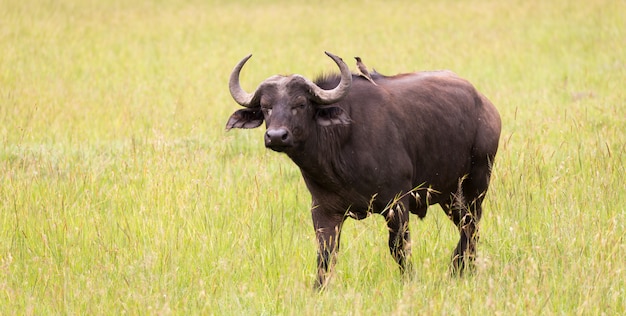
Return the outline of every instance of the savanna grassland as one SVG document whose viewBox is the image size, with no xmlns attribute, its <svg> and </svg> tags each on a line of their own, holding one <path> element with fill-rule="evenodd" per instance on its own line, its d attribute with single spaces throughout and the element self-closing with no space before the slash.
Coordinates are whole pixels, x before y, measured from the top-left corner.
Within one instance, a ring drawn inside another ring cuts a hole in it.
<svg viewBox="0 0 626 316">
<path fill-rule="evenodd" d="M 0 315 L 94 314 L 337 315 L 443 315 L 621 314 L 626 308 L 626 3 L 622 1 L 350 1 L 68 1 L 0 0 Z M 459 235 L 439 207 L 432 207 L 424 221 L 411 217 L 414 279 L 402 281 L 387 248 L 387 231 L 381 216 L 346 223 L 336 272 L 327 291 L 320 294 L 311 291 L 315 270 L 315 240 L 309 212 L 310 198 L 297 168 L 285 156 L 264 149 L 261 130 L 224 132 L 227 117 L 238 107 L 228 94 L 227 79 L 233 66 L 246 54 L 255 54 L 242 73 L 242 85 L 249 91 L 268 76 L 295 72 L 311 78 L 337 68 L 322 52 L 336 53 L 352 65 L 353 55 L 385 74 L 447 68 L 472 81 L 499 109 L 503 122 L 501 142 L 483 218 L 476 274 L 459 279 L 448 276 L 449 260 Z"/>
</svg>

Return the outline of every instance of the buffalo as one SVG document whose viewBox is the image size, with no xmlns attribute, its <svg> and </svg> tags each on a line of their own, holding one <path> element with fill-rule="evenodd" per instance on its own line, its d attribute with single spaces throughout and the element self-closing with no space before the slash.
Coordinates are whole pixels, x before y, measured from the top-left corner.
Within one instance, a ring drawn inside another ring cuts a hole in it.
<svg viewBox="0 0 626 316">
<path fill-rule="evenodd" d="M 388 76 L 373 72 L 371 76 L 375 84 L 361 76 L 353 74 L 342 58 L 326 52 L 341 70 L 339 74 L 324 75 L 313 81 L 297 74 L 286 76 L 276 75 L 264 80 L 252 94 L 244 91 L 238 82 L 241 69 L 251 56 L 247 56 L 236 65 L 230 76 L 229 89 L 234 100 L 243 107 L 230 116 L 225 128 L 256 128 L 265 121 L 266 129 L 264 139 L 266 148 L 284 153 L 298 166 L 312 198 L 311 212 L 318 246 L 316 288 L 325 288 L 339 248 L 342 225 L 347 218 L 362 219 L 373 213 L 385 216 L 389 234 L 388 246 L 403 275 L 410 274 L 412 267 L 409 258 L 411 250 L 408 224 L 410 212 L 423 219 L 429 205 L 438 204 L 460 231 L 460 239 L 452 255 L 451 271 L 459 275 L 474 266 L 479 223 L 501 132 L 500 116 L 494 105 L 471 84 L 450 71 L 415 72 Z"/>
</svg>

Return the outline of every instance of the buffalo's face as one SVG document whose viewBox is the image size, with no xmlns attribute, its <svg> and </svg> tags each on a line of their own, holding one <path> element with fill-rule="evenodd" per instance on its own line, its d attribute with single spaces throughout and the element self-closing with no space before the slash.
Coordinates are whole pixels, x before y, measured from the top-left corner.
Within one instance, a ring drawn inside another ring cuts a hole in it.
<svg viewBox="0 0 626 316">
<path fill-rule="evenodd" d="M 296 80 L 289 80 L 289 77 L 283 77 L 280 84 L 278 84 L 269 89 L 270 93 L 265 93 L 260 96 L 260 106 L 266 125 L 266 130 L 264 138 L 266 147 L 279 152 L 283 152 L 295 147 L 305 141 L 307 137 L 307 131 L 311 130 L 312 126 L 310 126 L 313 119 L 314 108 L 310 101 L 303 93 L 301 85 L 297 84 Z"/>
<path fill-rule="evenodd" d="M 298 149 L 308 138 L 310 132 L 316 129 L 317 125 L 326 126 L 340 124 L 344 125 L 350 123 L 350 119 L 343 109 L 332 104 L 344 97 L 348 93 L 351 83 L 351 72 L 339 57 L 328 54 L 339 65 L 342 72 L 342 80 L 334 90 L 323 90 L 307 79 L 299 75 L 285 76 L 273 76 L 264 81 L 254 93 L 249 94 L 242 90 L 238 81 L 239 71 L 249 56 L 237 65 L 231 75 L 230 86 L 231 94 L 238 103 L 247 108 L 238 110 L 232 114 L 227 123 L 226 128 L 255 128 L 266 122 L 266 131 L 264 137 L 266 147 L 279 152 L 287 152 Z"/>
</svg>

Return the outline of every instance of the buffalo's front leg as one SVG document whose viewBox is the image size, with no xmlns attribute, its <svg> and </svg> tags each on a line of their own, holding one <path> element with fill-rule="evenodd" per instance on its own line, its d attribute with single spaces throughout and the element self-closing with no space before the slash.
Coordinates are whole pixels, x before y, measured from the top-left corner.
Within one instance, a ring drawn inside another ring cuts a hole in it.
<svg viewBox="0 0 626 316">
<path fill-rule="evenodd" d="M 345 218 L 339 215 L 330 215 L 315 207 L 312 212 L 315 231 L 318 244 L 317 265 L 317 278 L 314 287 L 319 290 L 323 289 L 327 284 L 329 275 L 336 260 L 336 255 L 339 248 L 341 231 L 342 224 Z"/>
<path fill-rule="evenodd" d="M 412 270 L 411 264 L 409 260 L 411 252 L 411 245 L 409 227 L 409 213 L 405 208 L 403 202 L 398 202 L 384 213 L 389 231 L 389 247 L 391 254 L 400 267 L 401 273 L 405 276 L 410 275 Z"/>
</svg>

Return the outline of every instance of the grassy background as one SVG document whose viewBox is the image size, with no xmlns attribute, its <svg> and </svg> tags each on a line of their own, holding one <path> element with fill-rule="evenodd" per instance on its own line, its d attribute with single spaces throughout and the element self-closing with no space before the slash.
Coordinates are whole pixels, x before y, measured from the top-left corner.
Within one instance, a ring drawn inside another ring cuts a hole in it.
<svg viewBox="0 0 626 316">
<path fill-rule="evenodd" d="M 365 1 L 228 1 L 68 1 L 0 0 L 0 314 L 396 314 L 617 314 L 626 310 L 626 187 L 626 30 L 625 1 Z M 286 157 L 263 149 L 262 130 L 224 132 L 225 121 L 237 107 L 228 94 L 227 78 L 235 63 L 248 53 L 255 53 L 241 77 L 247 91 L 275 73 L 299 73 L 309 77 L 336 69 L 322 51 L 337 53 L 347 61 L 359 54 L 369 66 L 387 74 L 447 67 L 473 82 L 499 108 L 503 121 L 503 132 L 482 226 L 477 275 L 459 280 L 447 277 L 449 258 L 458 238 L 454 226 L 436 206 L 422 222 L 412 216 L 413 262 L 418 269 L 414 281 L 402 283 L 386 246 L 386 230 L 382 217 L 346 223 L 338 265 L 329 291 L 318 295 L 309 290 L 314 278 L 315 243 L 308 207 L 311 201 L 296 167 Z"/>
</svg>

